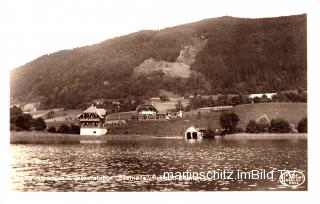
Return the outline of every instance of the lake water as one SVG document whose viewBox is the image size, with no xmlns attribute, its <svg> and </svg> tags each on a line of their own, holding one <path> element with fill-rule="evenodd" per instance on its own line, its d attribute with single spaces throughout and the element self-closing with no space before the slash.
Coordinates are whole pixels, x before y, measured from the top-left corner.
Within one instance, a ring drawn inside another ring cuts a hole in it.
<svg viewBox="0 0 320 204">
<path fill-rule="evenodd" d="M 106 143 L 102 144 L 47 145 L 25 144 L 11 144 L 12 158 L 11 162 L 12 176 L 12 190 L 17 191 L 218 191 L 283 190 L 307 190 L 307 140 L 229 140 L 221 139 L 194 141 L 175 138 L 118 137 L 108 139 Z M 301 185 L 297 187 L 282 184 L 279 180 L 279 170 L 298 170 L 304 174 L 306 181 Z M 185 172 L 194 174 L 202 172 L 206 175 L 210 172 L 211 178 L 203 180 L 186 177 L 176 177 L 170 180 L 163 177 L 164 172 L 170 172 L 176 175 Z M 237 177 L 237 172 L 248 172 L 252 171 L 261 173 L 260 179 Z M 272 169 L 275 173 L 273 178 L 263 178 L 263 172 L 269 173 Z M 218 178 L 218 174 L 212 174 L 216 171 L 220 176 L 224 170 L 226 172 L 225 177 Z M 233 172 L 231 180 L 228 175 Z"/>
</svg>

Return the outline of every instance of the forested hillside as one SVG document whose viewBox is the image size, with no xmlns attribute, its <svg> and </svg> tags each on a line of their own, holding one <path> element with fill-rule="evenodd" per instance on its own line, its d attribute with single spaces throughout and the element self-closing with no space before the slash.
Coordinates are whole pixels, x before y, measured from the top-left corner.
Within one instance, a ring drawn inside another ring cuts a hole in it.
<svg viewBox="0 0 320 204">
<path fill-rule="evenodd" d="M 98 44 L 68 50 L 64 50 L 40 57 L 16 69 L 11 72 L 11 104 L 17 103 L 41 101 L 41 106 L 45 108 L 62 107 L 70 108 L 97 98 L 145 98 L 158 95 L 161 88 L 180 94 L 191 94 L 195 92 L 208 94 L 221 93 L 235 93 L 277 91 L 299 88 L 306 88 L 306 15 L 295 16 L 261 19 L 245 19 L 229 17 L 214 18 L 156 31 L 150 31 L 146 30 L 107 40 Z M 189 78 L 168 75 L 164 72 L 158 71 L 140 75 L 133 75 L 134 69 L 147 59 L 151 58 L 157 61 L 176 62 L 181 50 L 192 43 L 194 38 L 205 39 L 207 44 L 197 54 L 191 66 L 192 71 Z"/>
</svg>

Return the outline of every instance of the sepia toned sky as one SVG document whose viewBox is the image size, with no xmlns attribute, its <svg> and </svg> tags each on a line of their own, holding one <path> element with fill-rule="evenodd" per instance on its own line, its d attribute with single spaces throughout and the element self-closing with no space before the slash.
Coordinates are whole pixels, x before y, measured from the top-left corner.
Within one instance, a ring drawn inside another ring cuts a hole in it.
<svg viewBox="0 0 320 204">
<path fill-rule="evenodd" d="M 190 1 L 186 0 L 126 0 L 1 0 L 0 7 L 0 24 L 1 28 L 0 51 L 1 56 L 0 61 L 0 67 L 9 70 L 18 67 L 43 55 L 64 49 L 70 49 L 100 42 L 109 38 L 119 36 L 144 29 L 159 29 L 172 26 L 225 15 L 254 18 L 261 17 L 267 17 L 289 15 L 305 13 L 308 5 L 303 0 L 280 0 L 254 1 L 226 0 L 222 1 L 204 0 L 194 0 Z"/>
</svg>

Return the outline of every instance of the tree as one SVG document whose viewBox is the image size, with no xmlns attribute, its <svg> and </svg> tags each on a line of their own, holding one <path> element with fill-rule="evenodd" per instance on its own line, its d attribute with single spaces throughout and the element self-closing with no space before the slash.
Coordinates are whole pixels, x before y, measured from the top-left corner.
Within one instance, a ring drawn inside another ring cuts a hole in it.
<svg viewBox="0 0 320 204">
<path fill-rule="evenodd" d="M 239 96 L 234 96 L 233 98 L 232 96 L 231 102 L 232 100 L 232 105 L 235 106 L 241 104 L 242 100 L 241 102 L 241 97 Z"/>
<path fill-rule="evenodd" d="M 14 106 L 10 108 L 10 123 L 13 124 L 14 124 L 18 116 L 24 115 L 23 114 L 23 112 L 21 108 L 16 106 Z"/>
<path fill-rule="evenodd" d="M 307 133 L 307 128 L 308 130 L 307 125 L 307 118 L 304 118 L 299 121 L 297 129 L 299 133 Z"/>
<path fill-rule="evenodd" d="M 257 123 L 255 122 L 257 121 L 251 120 L 250 120 L 247 125 L 246 128 L 246 133 L 259 133 L 259 128 Z"/>
<path fill-rule="evenodd" d="M 224 106 L 225 105 L 229 105 L 228 102 L 228 95 L 219 95 L 217 101 L 217 105 Z"/>
<path fill-rule="evenodd" d="M 223 113 L 220 117 L 220 124 L 223 129 L 225 129 L 225 130 L 227 134 L 231 134 L 236 132 L 237 124 L 238 126 L 239 119 L 238 115 L 236 113 L 230 112 L 232 113 Z"/>
<path fill-rule="evenodd" d="M 55 113 L 53 113 L 55 112 L 51 110 L 49 113 L 48 112 L 46 118 L 49 119 L 53 118 Z"/>
<path fill-rule="evenodd" d="M 283 118 L 276 118 L 271 120 L 271 126 L 270 128 L 271 132 L 276 133 L 288 133 L 292 130 L 291 129 L 289 122 Z"/>
<path fill-rule="evenodd" d="M 268 95 L 263 94 L 261 98 L 260 97 L 260 102 L 263 103 L 271 102 L 271 99 L 266 96 Z"/>
<path fill-rule="evenodd" d="M 261 98 L 256 96 L 256 97 L 253 98 L 253 102 L 256 103 L 260 103 L 261 102 Z"/>
<path fill-rule="evenodd" d="M 177 104 L 175 104 L 175 109 L 176 111 L 180 111 L 184 110 L 184 108 L 181 100 L 178 100 Z"/>
<path fill-rule="evenodd" d="M 202 94 L 207 93 L 209 93 L 211 89 L 210 83 L 207 80 L 205 75 L 199 72 L 192 71 L 188 79 L 188 85 L 190 90 L 194 90 L 198 93 Z"/>
<path fill-rule="evenodd" d="M 68 131 L 72 134 L 80 134 L 80 126 L 78 125 L 71 124 L 70 127 L 70 131 Z"/>
<path fill-rule="evenodd" d="M 18 116 L 16 120 L 15 121 L 15 125 L 20 128 L 24 130 L 29 130 L 32 126 L 32 121 L 33 119 L 31 115 L 29 114 L 23 114 L 19 116 Z"/>
<path fill-rule="evenodd" d="M 160 95 L 159 97 L 162 103 L 163 102 L 169 101 L 169 97 L 166 95 Z"/>
<path fill-rule="evenodd" d="M 52 133 L 56 133 L 56 128 L 53 126 L 52 126 L 48 128 L 48 132 Z"/>
<path fill-rule="evenodd" d="M 59 133 L 66 134 L 70 132 L 70 130 L 69 126 L 68 126 L 65 124 L 61 124 L 58 130 L 56 131 Z"/>
<path fill-rule="evenodd" d="M 43 118 L 40 117 L 33 120 L 33 127 L 34 127 L 36 131 L 42 131 L 46 129 L 46 127 L 47 127 L 45 122 Z"/>
<path fill-rule="evenodd" d="M 268 115 L 263 115 L 259 117 L 259 119 L 258 117 L 256 121 L 259 133 L 260 132 L 269 132 L 270 128 L 270 121 L 268 117 L 266 116 Z"/>
</svg>

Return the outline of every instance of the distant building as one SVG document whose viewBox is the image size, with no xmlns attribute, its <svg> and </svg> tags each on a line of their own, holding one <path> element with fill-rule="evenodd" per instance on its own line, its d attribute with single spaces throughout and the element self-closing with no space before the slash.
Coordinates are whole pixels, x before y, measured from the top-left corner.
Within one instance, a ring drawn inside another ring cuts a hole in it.
<svg viewBox="0 0 320 204">
<path fill-rule="evenodd" d="M 118 101 L 113 101 L 112 104 L 114 106 L 120 106 L 120 102 Z"/>
<path fill-rule="evenodd" d="M 199 108 L 198 111 L 200 111 L 201 113 L 205 113 L 220 112 L 226 112 L 230 111 L 233 107 L 234 106 L 217 106 L 213 107 L 207 107 Z"/>
<path fill-rule="evenodd" d="M 23 112 L 32 112 L 36 111 L 39 107 L 40 106 L 40 102 L 36 102 L 38 103 L 31 103 L 27 104 L 22 108 Z"/>
<path fill-rule="evenodd" d="M 96 135 L 94 136 L 105 135 L 107 132 L 106 124 L 105 122 L 107 113 L 105 109 L 96 108 L 96 107 L 92 105 L 82 113 L 77 116 L 77 118 L 80 122 L 81 124 L 80 135 Z"/>
<path fill-rule="evenodd" d="M 183 110 L 182 112 L 181 110 L 177 112 L 176 115 L 178 117 L 183 117 Z"/>
<path fill-rule="evenodd" d="M 168 114 L 167 112 L 160 112 L 159 110 L 154 103 L 148 102 L 145 103 L 141 105 L 137 106 L 136 110 L 138 113 L 138 120 L 141 121 L 159 120 L 167 120 L 171 118 Z"/>
<path fill-rule="evenodd" d="M 256 97 L 259 97 L 260 98 L 264 95 L 268 96 L 267 97 L 267 98 L 272 99 L 272 96 L 276 94 L 277 93 L 263 93 L 261 94 L 251 94 L 250 93 L 249 98 L 253 98 L 252 99 Z"/>
</svg>

